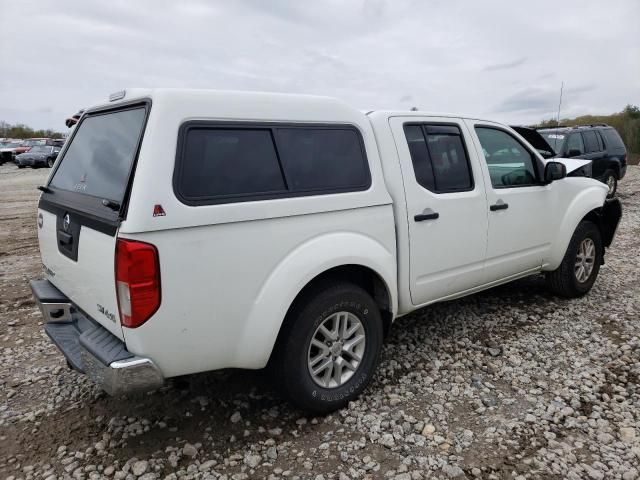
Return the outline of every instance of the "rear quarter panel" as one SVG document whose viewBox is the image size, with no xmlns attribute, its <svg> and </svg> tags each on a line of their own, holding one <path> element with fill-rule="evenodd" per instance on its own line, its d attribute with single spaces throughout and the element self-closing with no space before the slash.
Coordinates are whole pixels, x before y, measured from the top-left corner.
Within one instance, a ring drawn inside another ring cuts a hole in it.
<svg viewBox="0 0 640 480">
<path fill-rule="evenodd" d="M 129 209 L 117 235 L 155 244 L 159 251 L 162 287 L 162 304 L 152 318 L 136 329 L 123 329 L 127 347 L 132 352 L 152 358 L 167 377 L 229 367 L 260 368 L 266 364 L 281 324 L 292 300 L 308 281 L 326 269 L 346 263 L 356 263 L 374 268 L 386 283 L 396 305 L 396 243 L 391 198 L 385 186 L 376 143 L 370 124 L 362 113 L 336 101 L 319 98 L 289 99 L 265 94 L 188 91 L 177 95 L 168 90 L 153 93 L 153 103 L 131 190 Z M 371 176 L 371 186 L 363 191 L 212 205 L 190 206 L 180 202 L 172 188 L 178 135 L 181 124 L 190 120 L 290 122 L 350 124 L 360 132 L 366 150 Z M 156 203 L 162 205 L 166 216 L 152 216 Z"/>
<path fill-rule="evenodd" d="M 382 277 L 393 296 L 392 303 L 396 305 L 396 266 L 393 214 L 390 205 L 297 216 L 160 231 L 131 235 L 126 237 L 152 243 L 158 248 L 162 280 L 162 305 L 154 316 L 142 326 L 135 329 L 123 329 L 129 351 L 151 357 L 167 377 L 223 368 L 260 368 L 266 365 L 281 324 L 292 301 L 308 281 L 329 268 L 345 264 L 357 264 L 370 267 Z"/>
</svg>

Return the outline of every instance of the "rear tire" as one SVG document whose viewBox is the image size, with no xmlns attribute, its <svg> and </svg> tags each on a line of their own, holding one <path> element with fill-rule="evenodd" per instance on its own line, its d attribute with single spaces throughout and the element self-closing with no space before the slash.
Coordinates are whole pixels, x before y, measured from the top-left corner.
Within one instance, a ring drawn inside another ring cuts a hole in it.
<svg viewBox="0 0 640 480">
<path fill-rule="evenodd" d="M 603 178 L 603 182 L 607 185 L 608 189 L 607 198 L 612 198 L 615 196 L 617 189 L 617 176 L 615 172 L 611 169 L 607 169 L 604 174 L 602 178 Z"/>
<path fill-rule="evenodd" d="M 381 315 L 377 305 L 368 293 L 358 286 L 344 282 L 331 282 L 320 285 L 303 294 L 295 303 L 285 319 L 274 353 L 271 369 L 283 392 L 293 404 L 303 410 L 319 414 L 327 413 L 343 407 L 359 396 L 371 381 L 377 365 L 383 340 L 383 327 Z"/>
<path fill-rule="evenodd" d="M 555 270 L 546 274 L 546 278 L 548 286 L 552 292 L 559 296 L 570 298 L 580 297 L 589 292 L 596 280 L 603 257 L 603 249 L 600 231 L 594 223 L 589 221 L 582 221 L 576 229 L 571 239 L 561 265 Z"/>
</svg>

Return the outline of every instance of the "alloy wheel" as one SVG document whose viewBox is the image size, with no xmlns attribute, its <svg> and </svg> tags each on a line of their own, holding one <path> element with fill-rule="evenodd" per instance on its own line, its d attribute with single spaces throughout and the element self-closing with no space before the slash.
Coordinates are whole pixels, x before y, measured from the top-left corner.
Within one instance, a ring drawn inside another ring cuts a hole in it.
<svg viewBox="0 0 640 480">
<path fill-rule="evenodd" d="M 364 326 L 360 319 L 353 312 L 341 311 L 330 315 L 323 320 L 317 328 L 312 337 L 308 352 L 308 370 L 314 382 L 324 388 L 336 388 L 342 385 L 352 377 L 361 363 L 366 348 L 366 336 Z"/>
<path fill-rule="evenodd" d="M 594 267 L 596 255 L 596 251 L 595 244 L 591 238 L 586 238 L 579 244 L 574 271 L 576 278 L 580 283 L 584 283 L 589 279 Z"/>
</svg>

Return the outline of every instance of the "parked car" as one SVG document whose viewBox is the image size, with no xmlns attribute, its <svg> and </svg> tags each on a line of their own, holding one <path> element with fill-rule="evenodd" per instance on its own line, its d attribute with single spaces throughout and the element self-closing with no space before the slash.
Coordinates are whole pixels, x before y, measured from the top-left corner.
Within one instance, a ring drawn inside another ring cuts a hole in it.
<svg viewBox="0 0 640 480">
<path fill-rule="evenodd" d="M 590 178 L 565 176 L 589 161 L 571 160 L 569 165 L 545 160 L 513 129 L 492 121 L 412 112 L 375 111 L 365 114 L 331 98 L 296 95 L 157 89 L 121 92 L 109 102 L 89 108 L 80 119 L 48 179 L 38 205 L 38 237 L 46 279 L 31 281 L 32 291 L 45 319 L 44 329 L 75 369 L 88 375 L 111 395 L 158 388 L 167 378 L 225 368 L 261 369 L 267 365 L 292 402 L 308 411 L 325 412 L 340 408 L 358 396 L 373 378 L 384 338 L 395 318 L 431 304 L 463 296 L 529 275 L 545 272 L 551 292 L 570 298 L 585 295 L 593 286 L 622 214 L 619 200 L 605 201 L 607 186 Z"/>
<path fill-rule="evenodd" d="M 16 155 L 25 152 L 30 148 L 24 146 L 23 141 L 17 140 L 11 140 L 3 143 L 0 147 L 0 165 L 6 162 L 14 162 Z"/>
<path fill-rule="evenodd" d="M 31 147 L 28 152 L 20 154 L 15 157 L 15 162 L 19 169 L 29 166 L 33 168 L 44 167 L 52 168 L 60 151 L 60 147 L 56 146 L 36 145 Z"/>
<path fill-rule="evenodd" d="M 547 160 L 554 159 L 566 165 L 570 165 L 574 163 L 569 158 L 562 158 L 557 154 L 552 146 L 544 138 L 537 129 L 531 127 L 521 126 L 510 126 L 519 134 L 531 145 L 535 148 L 542 157 Z M 570 176 L 580 176 L 593 177 L 592 166 L 592 162 L 586 162 L 583 166 L 572 171 L 571 170 Z"/>
<path fill-rule="evenodd" d="M 608 197 L 613 197 L 617 190 L 617 182 L 623 178 L 626 172 L 627 164 L 627 152 L 624 144 L 620 136 L 614 128 L 605 124 L 595 124 L 586 126 L 547 128 L 537 130 L 552 147 L 558 157 L 591 159 L 593 177 L 608 185 Z"/>
<path fill-rule="evenodd" d="M 44 146 L 53 146 L 62 147 L 64 143 L 64 139 L 42 138 L 31 138 L 24 141 L 24 145 L 28 147 L 39 146 L 37 145 Z"/>
</svg>

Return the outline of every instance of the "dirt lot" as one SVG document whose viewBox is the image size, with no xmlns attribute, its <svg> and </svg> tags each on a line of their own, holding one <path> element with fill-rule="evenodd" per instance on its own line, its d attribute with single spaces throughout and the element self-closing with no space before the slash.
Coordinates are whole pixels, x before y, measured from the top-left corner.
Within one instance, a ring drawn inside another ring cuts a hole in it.
<svg viewBox="0 0 640 480">
<path fill-rule="evenodd" d="M 35 218 L 38 185 L 44 181 L 49 170 L 19 170 L 12 165 L 0 165 L 0 478 L 221 478 L 225 479 L 268 478 L 350 479 L 361 478 L 550 478 L 635 479 L 640 469 L 640 260 L 637 249 L 640 236 L 640 167 L 631 167 L 618 189 L 625 210 L 623 222 L 593 291 L 585 298 L 566 302 L 546 292 L 542 277 L 534 277 L 461 300 L 438 305 L 397 321 L 388 340 L 378 376 L 363 398 L 333 415 L 311 419 L 292 409 L 271 389 L 263 372 L 229 372 L 206 374 L 173 381 L 160 391 L 131 398 L 109 398 L 77 373 L 68 370 L 62 357 L 42 332 L 41 318 L 30 297 L 27 281 L 40 275 Z"/>
</svg>

